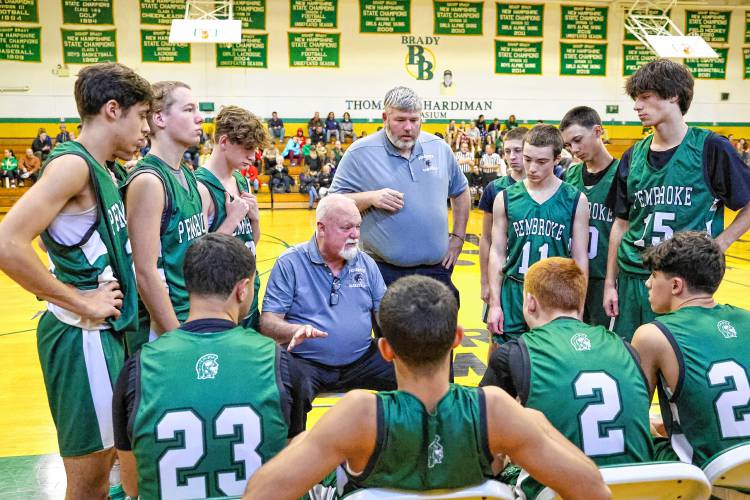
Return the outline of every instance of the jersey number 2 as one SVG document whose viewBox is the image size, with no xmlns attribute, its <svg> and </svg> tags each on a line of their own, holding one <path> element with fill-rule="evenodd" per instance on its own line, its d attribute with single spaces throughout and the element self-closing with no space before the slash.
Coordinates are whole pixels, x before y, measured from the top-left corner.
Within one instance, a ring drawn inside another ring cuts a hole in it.
<svg viewBox="0 0 750 500">
<path fill-rule="evenodd" d="M 710 387 L 722 386 L 729 387 L 722 391 L 714 403 L 720 427 L 722 439 L 749 437 L 750 433 L 750 414 L 737 411 L 738 408 L 747 407 L 750 402 L 750 386 L 747 373 L 743 367 L 733 360 L 714 363 L 708 371 L 708 379 Z"/>
<path fill-rule="evenodd" d="M 158 423 L 156 429 L 157 441 L 174 441 L 182 434 L 182 447 L 168 449 L 160 458 L 158 464 L 159 486 L 161 498 L 170 499 L 204 498 L 208 496 L 207 479 L 205 474 L 190 474 L 190 469 L 194 469 L 206 454 L 203 419 L 191 410 L 180 410 L 166 413 Z M 232 457 L 235 463 L 243 462 L 241 478 L 234 472 L 218 472 L 217 477 L 217 484 L 219 491 L 228 496 L 242 495 L 248 478 L 261 466 L 261 458 L 256 450 L 261 440 L 260 417 L 248 406 L 224 407 L 214 420 L 213 438 L 234 438 L 232 448 Z M 178 471 L 185 479 L 180 481 Z"/>
<path fill-rule="evenodd" d="M 583 451 L 588 456 L 596 456 L 623 453 L 625 449 L 624 429 L 610 427 L 604 430 L 603 425 L 614 421 L 621 412 L 622 408 L 619 390 L 616 380 L 604 372 L 581 372 L 573 383 L 576 398 L 597 398 L 594 402 L 588 403 L 579 414 L 578 419 Z"/>
</svg>

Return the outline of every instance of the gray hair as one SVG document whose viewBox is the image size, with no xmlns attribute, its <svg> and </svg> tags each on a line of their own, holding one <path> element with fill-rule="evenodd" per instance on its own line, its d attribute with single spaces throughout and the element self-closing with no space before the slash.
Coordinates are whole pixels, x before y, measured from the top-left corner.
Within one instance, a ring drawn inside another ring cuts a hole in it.
<svg viewBox="0 0 750 500">
<path fill-rule="evenodd" d="M 331 212 L 347 204 L 351 204 L 356 210 L 356 203 L 351 199 L 341 194 L 331 193 L 324 197 L 318 204 L 316 208 L 316 223 L 325 220 L 329 214 Z"/>
<path fill-rule="evenodd" d="M 423 108 L 421 98 L 417 95 L 415 91 L 409 88 L 401 86 L 397 86 L 389 90 L 386 94 L 384 100 L 384 110 L 387 111 L 391 108 L 409 112 L 421 112 Z"/>
</svg>

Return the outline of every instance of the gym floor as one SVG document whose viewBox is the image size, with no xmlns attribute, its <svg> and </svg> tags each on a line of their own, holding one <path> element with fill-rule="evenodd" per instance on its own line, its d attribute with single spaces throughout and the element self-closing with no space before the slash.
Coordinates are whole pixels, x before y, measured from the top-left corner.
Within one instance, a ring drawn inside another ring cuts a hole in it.
<svg viewBox="0 0 750 500">
<path fill-rule="evenodd" d="M 48 407 L 36 349 L 36 314 L 45 306 L 0 272 L 0 365 L 2 369 L 0 380 L 0 499 L 56 499 L 64 497 L 65 476 L 57 448 L 55 430 Z M 463 299 L 458 321 L 465 327 L 466 339 L 456 351 L 454 366 L 457 384 L 477 385 L 484 371 L 488 346 L 486 329 L 481 320 L 482 305 L 479 296 L 479 258 L 478 237 L 481 231 L 482 212 L 473 209 L 470 217 L 467 240 L 453 277 Z M 258 250 L 258 269 L 263 285 L 277 257 L 286 247 L 308 240 L 314 232 L 314 212 L 305 210 L 261 210 L 262 237 Z M 750 232 L 733 245 L 728 251 L 726 276 L 717 295 L 719 301 L 750 309 Z M 318 400 L 310 420 L 314 422 L 335 400 L 328 398 Z M 727 213 L 727 225 L 734 215 Z"/>
</svg>

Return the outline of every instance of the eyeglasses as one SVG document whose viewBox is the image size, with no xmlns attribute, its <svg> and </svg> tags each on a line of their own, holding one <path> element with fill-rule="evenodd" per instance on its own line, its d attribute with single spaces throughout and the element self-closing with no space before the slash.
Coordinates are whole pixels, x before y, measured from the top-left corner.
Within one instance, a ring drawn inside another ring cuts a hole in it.
<svg viewBox="0 0 750 500">
<path fill-rule="evenodd" d="M 339 292 L 341 285 L 339 277 L 334 277 L 333 280 L 329 300 L 329 306 L 336 306 L 339 302 Z"/>
</svg>

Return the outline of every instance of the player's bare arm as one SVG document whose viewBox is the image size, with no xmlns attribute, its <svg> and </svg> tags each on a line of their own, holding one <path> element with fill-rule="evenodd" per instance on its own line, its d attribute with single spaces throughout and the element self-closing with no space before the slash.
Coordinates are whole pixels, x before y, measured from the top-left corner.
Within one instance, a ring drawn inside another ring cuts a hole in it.
<svg viewBox="0 0 750 500">
<path fill-rule="evenodd" d="M 178 327 L 179 323 L 170 300 L 168 292 L 158 272 L 157 263 L 160 250 L 160 235 L 161 219 L 164 208 L 165 191 L 161 182 L 154 174 L 144 173 L 134 178 L 129 185 L 126 199 L 128 227 L 139 294 L 150 314 L 156 333 L 160 334 Z"/>
<path fill-rule="evenodd" d="M 455 265 L 464 243 L 466 232 L 466 228 L 469 216 L 471 201 L 469 191 L 468 188 L 457 196 L 450 198 L 453 214 L 452 237 L 450 235 L 448 249 L 442 261 L 443 267 L 450 268 Z"/>
<path fill-rule="evenodd" d="M 664 377 L 670 388 L 675 389 L 679 376 L 679 365 L 674 352 L 668 340 L 658 327 L 650 323 L 641 326 L 635 331 L 632 341 L 632 345 L 639 354 L 641 366 L 648 382 L 650 395 L 653 396 L 660 373 Z"/>
<path fill-rule="evenodd" d="M 537 411 L 525 409 L 505 392 L 495 387 L 485 387 L 488 435 L 490 450 L 494 455 L 503 454 L 510 456 L 514 463 L 522 467 L 537 480 L 550 487 L 566 499 L 611 499 L 609 490 L 605 484 L 598 469 L 594 463 L 550 425 L 545 417 Z"/>
<path fill-rule="evenodd" d="M 589 234 L 589 221 L 590 213 L 588 200 L 582 192 L 578 201 L 572 231 L 571 258 L 573 258 L 588 280 L 588 267 L 589 261 L 588 256 Z"/>
<path fill-rule="evenodd" d="M 93 291 L 81 292 L 58 281 L 45 267 L 36 254 L 32 245 L 33 240 L 47 228 L 60 212 L 83 212 L 96 204 L 88 168 L 84 159 L 73 155 L 64 155 L 54 160 L 47 166 L 44 174 L 12 208 L 0 224 L 0 268 L 25 289 L 38 297 L 75 313 L 84 318 L 99 322 L 110 316 L 119 317 L 123 296 L 116 281 Z"/>
<path fill-rule="evenodd" d="M 376 395 L 362 390 L 349 391 L 333 408 L 326 413 L 302 439 L 296 440 L 254 474 L 249 482 L 243 498 L 250 499 L 273 498 L 279 500 L 292 500 L 300 497 L 339 465 L 346 462 L 351 470 L 357 472 L 363 470 L 375 447 L 377 430 Z"/>
<path fill-rule="evenodd" d="M 616 284 L 619 273 L 619 267 L 617 263 L 617 255 L 624 233 L 627 231 L 628 223 L 627 219 L 616 217 L 612 225 L 609 238 L 609 244 L 607 260 L 607 267 L 604 288 L 604 302 L 603 304 L 605 312 L 609 317 L 614 317 L 619 315 L 619 307 L 617 289 Z"/>
<path fill-rule="evenodd" d="M 730 246 L 750 229 L 750 203 L 749 203 L 743 207 L 729 226 L 725 228 L 725 230 L 714 239 L 724 253 Z"/>
<path fill-rule="evenodd" d="M 500 301 L 503 276 L 502 269 L 507 257 L 507 232 L 508 226 L 504 200 L 504 196 L 497 196 L 493 205 L 493 222 L 491 244 L 489 255 L 488 275 L 489 289 L 489 307 L 487 327 L 491 334 L 502 334 L 504 317 Z"/>
<path fill-rule="evenodd" d="M 479 246 L 480 278 L 480 289 L 481 299 L 484 303 L 489 304 L 489 281 L 488 277 L 489 255 L 492 242 L 492 237 L 493 217 L 491 213 L 483 213 L 482 228 L 482 233 L 480 237 Z"/>
</svg>

